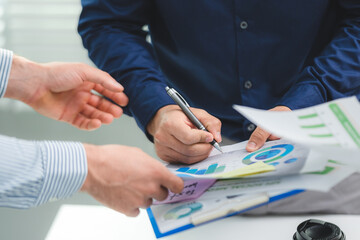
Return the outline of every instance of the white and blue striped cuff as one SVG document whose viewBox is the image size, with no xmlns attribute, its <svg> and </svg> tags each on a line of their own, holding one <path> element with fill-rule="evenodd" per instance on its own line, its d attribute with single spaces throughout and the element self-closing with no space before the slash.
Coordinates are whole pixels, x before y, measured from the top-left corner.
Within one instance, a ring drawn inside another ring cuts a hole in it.
<svg viewBox="0 0 360 240">
<path fill-rule="evenodd" d="M 0 97 L 1 99 L 4 95 L 6 91 L 7 86 L 12 64 L 13 52 L 5 49 L 0 49 Z"/>
<path fill-rule="evenodd" d="M 40 146 L 44 163 L 44 178 L 43 185 L 40 191 L 39 197 L 34 205 L 40 205 L 49 201 L 52 201 L 69 197 L 76 192 L 79 191 L 83 184 L 87 175 L 87 162 L 85 149 L 81 143 L 73 142 L 47 141 L 40 142 Z"/>
</svg>

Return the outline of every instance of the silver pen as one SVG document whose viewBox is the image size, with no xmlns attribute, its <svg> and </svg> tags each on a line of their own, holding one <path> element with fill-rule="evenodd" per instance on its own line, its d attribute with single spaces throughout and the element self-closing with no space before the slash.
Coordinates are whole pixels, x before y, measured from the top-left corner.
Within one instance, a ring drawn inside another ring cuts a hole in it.
<svg viewBox="0 0 360 240">
<path fill-rule="evenodd" d="M 167 86 L 165 89 L 167 93 L 175 102 L 182 110 L 185 114 L 197 128 L 204 131 L 208 131 L 204 126 L 192 112 L 189 105 L 183 97 L 174 89 Z M 214 139 L 210 144 L 222 153 L 223 152 L 219 144 Z"/>
</svg>

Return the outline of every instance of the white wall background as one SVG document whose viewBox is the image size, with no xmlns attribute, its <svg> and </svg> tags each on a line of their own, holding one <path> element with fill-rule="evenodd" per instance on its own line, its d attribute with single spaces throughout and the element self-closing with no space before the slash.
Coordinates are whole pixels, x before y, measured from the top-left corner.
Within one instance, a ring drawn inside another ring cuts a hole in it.
<svg viewBox="0 0 360 240">
<path fill-rule="evenodd" d="M 9 49 L 20 55 L 37 62 L 62 61 L 91 63 L 87 56 L 87 52 L 83 47 L 79 36 L 76 31 L 78 18 L 81 8 L 79 0 L 0 0 L 0 47 Z M 81 131 L 69 125 L 48 119 L 38 114 L 25 105 L 15 101 L 6 99 L 0 99 L 0 134 L 27 139 L 45 139 L 72 140 L 98 144 L 114 143 L 140 147 L 149 154 L 155 157 L 153 146 L 138 128 L 132 118 L 124 116 L 110 124 L 92 132 Z M 50 203 L 35 209 L 27 210 L 19 210 L 0 208 L 0 240 L 21 239 L 34 240 L 44 239 L 61 204 L 67 203 L 78 204 L 97 204 L 91 197 L 80 193 L 69 199 L 54 203 Z"/>
</svg>

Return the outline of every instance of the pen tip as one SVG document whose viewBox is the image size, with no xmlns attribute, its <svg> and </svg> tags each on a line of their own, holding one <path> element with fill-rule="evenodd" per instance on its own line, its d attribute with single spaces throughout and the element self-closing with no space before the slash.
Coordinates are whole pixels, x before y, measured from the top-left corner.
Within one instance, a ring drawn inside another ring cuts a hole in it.
<svg viewBox="0 0 360 240">
<path fill-rule="evenodd" d="M 218 143 L 214 143 L 214 147 L 220 152 L 223 153 L 223 152 L 219 144 Z"/>
</svg>

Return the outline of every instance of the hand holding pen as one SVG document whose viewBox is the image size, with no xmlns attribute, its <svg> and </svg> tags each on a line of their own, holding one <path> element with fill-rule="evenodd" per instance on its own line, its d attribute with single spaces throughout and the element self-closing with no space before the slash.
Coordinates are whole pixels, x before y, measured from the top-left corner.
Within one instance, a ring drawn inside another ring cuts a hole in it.
<svg viewBox="0 0 360 240">
<path fill-rule="evenodd" d="M 195 108 L 190 108 L 193 113 L 206 128 L 208 131 L 199 130 L 190 120 L 179 106 L 174 104 L 165 106 L 159 109 L 155 115 L 147 126 L 147 130 L 154 138 L 154 142 L 156 153 L 162 160 L 173 163 L 182 163 L 189 164 L 201 161 L 207 157 L 213 149 L 213 147 L 210 143 L 214 140 L 217 142 L 221 142 L 221 124 L 220 120 L 201 109 Z"/>
<path fill-rule="evenodd" d="M 188 103 L 186 101 L 176 90 L 172 88 L 166 87 L 165 89 L 170 97 L 174 100 L 193 124 L 199 129 L 204 131 L 208 131 L 205 127 L 193 113 L 190 109 L 190 107 Z M 219 144 L 217 143 L 215 139 L 214 139 L 209 143 L 212 145 L 219 151 L 222 153 L 222 151 Z"/>
</svg>

